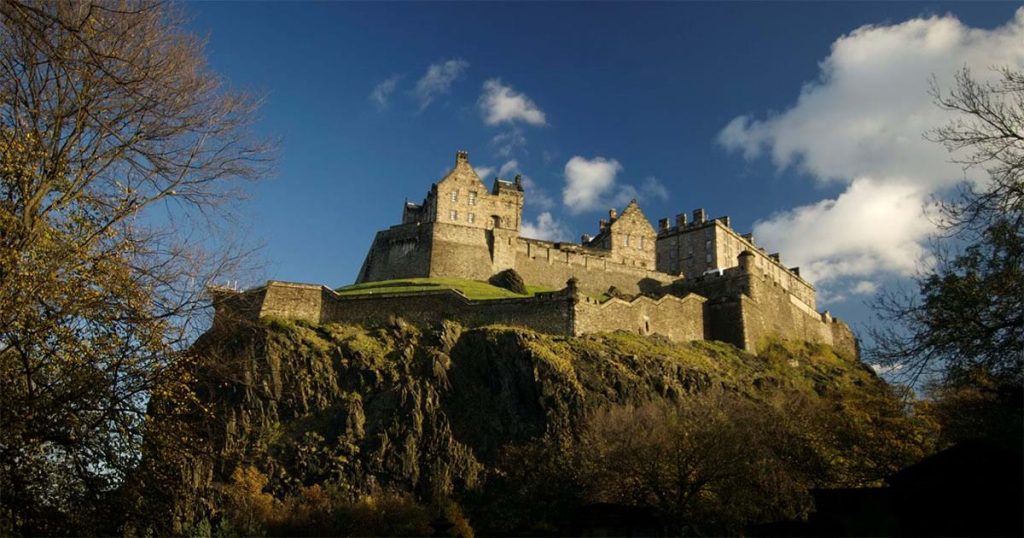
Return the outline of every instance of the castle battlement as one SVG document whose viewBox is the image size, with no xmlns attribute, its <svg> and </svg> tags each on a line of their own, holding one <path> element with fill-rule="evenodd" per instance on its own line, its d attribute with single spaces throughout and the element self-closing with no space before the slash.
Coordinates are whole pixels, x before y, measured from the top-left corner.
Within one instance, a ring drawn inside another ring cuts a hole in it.
<svg viewBox="0 0 1024 538">
<path fill-rule="evenodd" d="M 383 323 L 396 316 L 426 326 L 449 318 L 468 325 L 504 324 L 525 326 L 547 333 L 572 335 L 619 330 L 663 335 L 677 341 L 700 339 L 723 340 L 753 352 L 768 337 L 788 338 L 827 343 L 850 355 L 856 355 L 856 339 L 845 324 L 815 309 L 816 289 L 800 276 L 799 268 L 787 268 L 777 253 L 769 253 L 755 244 L 752 234 L 740 234 L 731 228 L 729 217 L 708 218 L 704 208 L 676 215 L 673 226 L 668 218 L 660 219 L 656 231 L 634 199 L 620 212 L 612 208 L 594 236 L 584 236 L 580 243 L 554 242 L 520 236 L 525 191 L 518 175 L 513 181 L 496 178 L 489 190 L 470 164 L 468 152 L 459 150 L 452 169 L 430 187 L 422 203 L 404 201 L 401 222 L 377 233 L 358 276 L 356 283 L 420 277 L 448 277 L 484 281 L 511 268 L 529 285 L 556 290 L 518 298 L 473 300 L 453 289 L 395 293 L 340 294 L 326 287 L 273 281 L 248 291 L 213 290 L 218 321 L 227 322 L 233 317 L 252 319 L 269 316 L 299 318 L 314 322 Z"/>
</svg>

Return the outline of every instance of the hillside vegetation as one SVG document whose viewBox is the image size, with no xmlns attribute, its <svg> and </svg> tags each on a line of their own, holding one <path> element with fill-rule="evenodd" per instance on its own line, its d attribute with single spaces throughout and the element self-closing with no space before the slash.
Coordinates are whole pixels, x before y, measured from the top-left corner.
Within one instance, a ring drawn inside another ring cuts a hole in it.
<svg viewBox="0 0 1024 538">
<path fill-rule="evenodd" d="M 207 333 L 196 346 L 195 403 L 189 412 L 157 400 L 151 407 L 151 418 L 162 427 L 192 438 L 187 453 L 152 443 L 136 487 L 145 504 L 135 505 L 140 523 L 155 514 L 175 513 L 175 521 L 149 521 L 156 532 L 310 534 L 420 534 L 433 532 L 426 524 L 442 515 L 458 534 L 541 534 L 563 528 L 574 509 L 593 501 L 650 506 L 667 532 L 733 533 L 747 524 L 797 516 L 808 510 L 807 487 L 872 485 L 888 473 L 920 458 L 929 445 L 929 429 L 923 419 L 908 418 L 884 382 L 855 358 L 838 356 L 828 346 L 775 342 L 757 357 L 720 342 L 671 343 L 666 339 L 619 333 L 568 338 L 499 325 L 469 330 L 448 322 L 426 331 L 399 322 L 374 329 L 265 320 L 254 325 Z M 655 487 L 685 486 L 697 494 L 683 506 L 656 502 L 660 492 L 625 488 L 633 455 L 659 456 L 661 424 L 677 428 L 671 450 L 688 450 L 700 469 L 719 469 L 702 484 L 670 484 L 654 476 Z M 771 471 L 763 480 L 751 478 L 750 466 Z M 771 491 L 750 503 L 753 486 Z M 697 517 L 706 523 L 701 530 L 687 523 Z M 621 447 L 622 439 L 648 442 Z M 646 424 L 658 431 L 635 431 Z"/>
</svg>

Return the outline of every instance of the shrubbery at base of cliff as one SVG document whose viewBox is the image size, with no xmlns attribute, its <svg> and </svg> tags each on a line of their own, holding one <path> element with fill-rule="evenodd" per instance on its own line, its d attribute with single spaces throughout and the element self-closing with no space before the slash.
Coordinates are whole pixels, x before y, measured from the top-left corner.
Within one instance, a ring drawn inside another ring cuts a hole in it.
<svg viewBox="0 0 1024 538">
<path fill-rule="evenodd" d="M 317 326 L 274 320 L 205 335 L 195 347 L 204 360 L 195 388 L 202 406 L 188 424 L 200 441 L 189 455 L 165 454 L 154 446 L 144 467 L 178 479 L 173 485 L 143 478 L 135 486 L 148 503 L 138 507 L 139 529 L 179 532 L 302 534 L 423 534 L 423 524 L 444 517 L 454 524 L 450 534 L 539 534 L 572 528 L 574 511 L 596 501 L 647 508 L 662 533 L 731 534 L 749 524 L 800 516 L 809 509 L 808 488 L 868 485 L 922 456 L 930 446 L 933 428 L 925 418 L 909 415 L 884 382 L 854 358 L 836 356 L 828 346 L 775 342 L 756 357 L 719 342 L 672 343 L 665 339 L 621 333 L 566 338 L 506 326 L 467 330 L 450 323 L 426 332 L 400 322 L 374 329 L 336 325 Z M 381 509 L 391 513 L 389 527 L 374 526 Z M 281 517 L 282 511 L 309 517 Z"/>
</svg>

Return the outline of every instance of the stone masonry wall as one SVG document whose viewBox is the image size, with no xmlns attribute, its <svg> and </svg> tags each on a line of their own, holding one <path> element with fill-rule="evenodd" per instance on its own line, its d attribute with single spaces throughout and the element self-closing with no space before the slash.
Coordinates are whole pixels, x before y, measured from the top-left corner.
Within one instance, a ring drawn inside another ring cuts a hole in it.
<svg viewBox="0 0 1024 538">
<path fill-rule="evenodd" d="M 416 277 L 426 277 L 430 275 L 432 235 L 432 224 L 411 223 L 395 226 L 377 233 L 365 259 L 356 283 Z"/>
<path fill-rule="evenodd" d="M 327 287 L 271 281 L 266 286 L 246 292 L 225 292 L 218 308 L 218 319 L 226 321 L 226 313 L 244 303 L 253 303 L 259 306 L 245 311 L 249 319 L 269 316 L 303 320 L 315 323 L 342 323 L 374 326 L 386 323 L 393 318 L 401 318 L 417 326 L 432 326 L 443 320 L 453 320 L 470 327 L 497 324 L 526 327 L 543 333 L 569 335 L 627 330 L 645 334 L 661 334 L 674 341 L 683 342 L 707 338 L 708 329 L 704 322 L 702 297 L 691 295 L 681 298 L 667 295 L 657 300 L 641 296 L 629 302 L 616 298 L 600 303 L 570 288 L 529 297 L 486 300 L 471 300 L 455 290 L 443 290 L 393 294 L 339 295 Z"/>
<path fill-rule="evenodd" d="M 481 227 L 472 227 L 439 223 L 432 225 L 431 259 L 429 269 L 429 277 L 453 277 L 484 281 L 494 274 L 488 239 L 494 232 Z"/>
<path fill-rule="evenodd" d="M 412 293 L 345 296 L 336 296 L 327 301 L 321 318 L 324 323 L 334 322 L 351 324 L 374 325 L 385 323 L 391 318 L 397 317 L 419 326 L 432 326 L 443 320 L 453 320 L 468 326 L 479 326 L 493 324 L 501 324 L 526 327 L 543 333 L 572 335 L 571 319 L 572 299 L 563 293 L 557 292 L 521 298 L 474 301 L 453 290 L 439 290 Z"/>
<path fill-rule="evenodd" d="M 755 268 L 751 275 L 750 286 L 750 300 L 743 300 L 739 302 L 745 339 L 745 349 L 756 353 L 759 346 L 769 337 L 775 337 L 829 344 L 841 353 L 856 357 L 856 341 L 847 327 L 828 315 L 818 313 L 790 294 L 768 274 L 759 271 Z"/>
<path fill-rule="evenodd" d="M 272 281 L 267 284 L 259 317 L 276 317 L 307 320 L 320 322 L 325 291 L 332 294 L 333 291 L 321 285 L 302 284 Z"/>
<path fill-rule="evenodd" d="M 667 295 L 657 300 L 642 296 L 630 301 L 614 298 L 601 303 L 584 295 L 576 306 L 576 318 L 575 329 L 577 334 L 623 330 L 645 335 L 660 334 L 678 342 L 706 339 L 703 309 L 704 298 L 692 294 L 682 298 Z"/>
<path fill-rule="evenodd" d="M 560 248 L 554 243 L 539 240 L 519 238 L 515 267 L 528 285 L 532 285 L 555 288 L 561 287 L 570 277 L 576 277 L 579 282 L 579 288 L 587 293 L 599 294 L 607 291 L 609 287 L 613 286 L 626 293 L 635 294 L 645 291 L 650 292 L 656 291 L 671 281 L 669 275 L 617 263 L 588 249 L 577 248 L 569 249 Z"/>
</svg>

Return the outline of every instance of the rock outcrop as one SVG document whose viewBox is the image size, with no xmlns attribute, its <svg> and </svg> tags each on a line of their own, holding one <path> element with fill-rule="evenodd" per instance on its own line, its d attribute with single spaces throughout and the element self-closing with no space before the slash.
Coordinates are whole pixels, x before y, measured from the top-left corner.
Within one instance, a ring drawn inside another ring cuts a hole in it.
<svg viewBox="0 0 1024 538">
<path fill-rule="evenodd" d="M 269 491 L 281 497 L 303 486 L 330 482 L 357 494 L 376 488 L 404 491 L 426 501 L 439 494 L 457 496 L 484 486 L 503 448 L 523 444 L 548 435 L 572 435 L 588 416 L 607 406 L 694 397 L 715 386 L 759 400 L 769 387 L 819 398 L 851 390 L 882 395 L 886 385 L 858 360 L 837 356 L 826 345 L 778 345 L 757 357 L 720 342 L 673 343 L 664 338 L 615 333 L 572 338 L 544 335 L 523 329 L 494 326 L 468 330 L 449 322 L 427 331 L 397 320 L 376 329 L 342 325 L 315 325 L 270 319 L 250 325 L 210 331 L 194 347 L 202 360 L 195 373 L 197 393 L 209 416 L 196 434 L 201 455 L 185 465 L 186 494 L 175 500 L 178 523 L 193 521 L 216 505 L 217 489 L 239 465 L 254 466 L 269 477 Z"/>
</svg>

